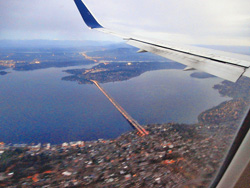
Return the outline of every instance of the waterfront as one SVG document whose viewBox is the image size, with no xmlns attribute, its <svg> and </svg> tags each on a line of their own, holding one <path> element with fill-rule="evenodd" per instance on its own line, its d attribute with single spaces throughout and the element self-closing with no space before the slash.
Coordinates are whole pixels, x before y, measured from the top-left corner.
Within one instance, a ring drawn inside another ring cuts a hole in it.
<svg viewBox="0 0 250 188">
<path fill-rule="evenodd" d="M 2 142 L 9 143 L 36 143 L 40 142 L 61 143 L 65 141 L 80 140 L 93 140 L 101 138 L 115 138 L 121 134 L 132 129 L 128 123 L 114 107 L 109 102 L 95 86 L 91 85 L 80 85 L 75 82 L 62 81 L 61 78 L 68 75 L 62 71 L 70 68 L 68 68 L 51 68 L 32 71 L 18 72 L 19 71 L 7 70 L 12 73 L 0 77 L 0 115 L 0 137 Z M 127 81 L 102 84 L 106 91 L 133 117 L 141 124 L 170 122 L 189 123 L 193 123 L 197 122 L 197 116 L 203 111 L 219 104 L 229 98 L 221 97 L 218 92 L 211 87 L 216 84 L 222 81 L 218 78 L 199 79 L 188 76 L 193 72 L 185 72 L 181 70 L 158 70 L 144 73 L 140 76 Z M 75 66 L 71 68 L 79 68 L 90 67 L 83 66 Z"/>
</svg>

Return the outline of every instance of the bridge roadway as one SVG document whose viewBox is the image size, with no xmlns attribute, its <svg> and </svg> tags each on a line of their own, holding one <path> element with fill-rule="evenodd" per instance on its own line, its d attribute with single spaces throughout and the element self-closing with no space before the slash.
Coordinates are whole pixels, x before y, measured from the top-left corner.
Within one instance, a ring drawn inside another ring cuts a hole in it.
<svg viewBox="0 0 250 188">
<path fill-rule="evenodd" d="M 116 108 L 124 117 L 136 130 L 137 128 L 138 133 L 142 136 L 149 134 L 148 131 L 147 131 L 135 120 L 116 102 L 104 89 L 100 86 L 98 82 L 94 80 L 89 80 L 92 81 L 98 88 L 109 100 Z"/>
</svg>

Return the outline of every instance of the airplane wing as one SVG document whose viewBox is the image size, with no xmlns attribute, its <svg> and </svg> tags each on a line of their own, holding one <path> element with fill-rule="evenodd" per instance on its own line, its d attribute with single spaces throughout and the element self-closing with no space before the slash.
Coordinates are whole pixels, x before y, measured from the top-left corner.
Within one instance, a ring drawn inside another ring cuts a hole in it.
<svg viewBox="0 0 250 188">
<path fill-rule="evenodd" d="M 225 52 L 214 50 L 198 47 L 182 45 L 169 42 L 165 43 L 161 41 L 148 40 L 141 38 L 123 35 L 108 29 L 102 26 L 94 17 L 84 3 L 80 0 L 74 0 L 75 3 L 84 21 L 89 28 L 97 30 L 106 33 L 118 36 L 123 38 L 127 43 L 140 49 L 138 52 L 150 52 L 172 60 L 183 64 L 187 66 L 184 70 L 195 69 L 206 72 L 213 75 L 217 76 L 230 81 L 235 82 L 242 76 L 250 77 L 250 56 Z"/>
</svg>

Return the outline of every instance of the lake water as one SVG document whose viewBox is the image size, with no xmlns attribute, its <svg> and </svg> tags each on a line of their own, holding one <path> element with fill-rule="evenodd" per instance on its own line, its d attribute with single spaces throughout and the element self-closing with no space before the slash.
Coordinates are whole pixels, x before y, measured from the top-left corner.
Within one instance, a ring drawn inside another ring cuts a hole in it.
<svg viewBox="0 0 250 188">
<path fill-rule="evenodd" d="M 90 65 L 61 68 L 52 68 L 23 72 L 8 70 L 12 73 L 0 77 L 0 141 L 7 143 L 57 143 L 79 140 L 93 140 L 101 138 L 114 138 L 127 131 L 132 130 L 130 125 L 97 88 L 95 85 L 80 85 L 75 82 L 63 81 L 60 79 L 68 74 L 61 71 L 72 68 L 77 68 L 90 67 Z M 221 97 L 216 90 L 212 89 L 213 85 L 222 82 L 220 78 L 198 79 L 190 77 L 191 72 L 187 72 L 180 70 L 159 70 L 145 73 L 138 77 L 125 81 L 112 83 L 102 84 L 103 88 L 135 119 L 141 124 L 162 123 L 168 122 L 191 123 L 197 122 L 197 116 L 203 111 L 229 99 L 225 97 Z"/>
</svg>

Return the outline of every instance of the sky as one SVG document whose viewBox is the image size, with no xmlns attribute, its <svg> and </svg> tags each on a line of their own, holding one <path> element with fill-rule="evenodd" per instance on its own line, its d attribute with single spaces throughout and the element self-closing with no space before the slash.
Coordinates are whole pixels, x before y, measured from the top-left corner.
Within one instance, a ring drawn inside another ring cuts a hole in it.
<svg viewBox="0 0 250 188">
<path fill-rule="evenodd" d="M 187 44 L 226 45 L 235 45 L 250 46 L 250 0 L 180 0 L 176 1 L 172 0 L 105 0 L 84 0 L 88 7 L 102 25 L 119 32 L 139 36 L 144 36 L 148 38 L 155 38 L 159 40 L 172 41 Z M 91 40 L 114 41 L 122 41 L 119 38 L 88 29 L 83 22 L 73 0 L 0 0 L 0 39 L 10 39 L 27 40 L 38 39 L 61 40 Z"/>
</svg>

